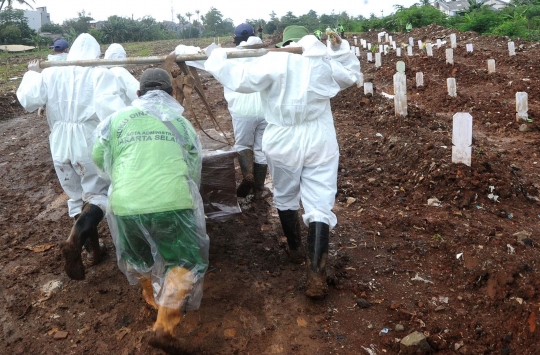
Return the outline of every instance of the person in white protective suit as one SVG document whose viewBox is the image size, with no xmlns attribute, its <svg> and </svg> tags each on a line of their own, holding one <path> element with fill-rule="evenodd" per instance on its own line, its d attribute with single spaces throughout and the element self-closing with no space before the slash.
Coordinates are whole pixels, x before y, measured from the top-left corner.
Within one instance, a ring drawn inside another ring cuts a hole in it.
<svg viewBox="0 0 540 355">
<path fill-rule="evenodd" d="M 260 92 L 268 125 L 264 133 L 262 143 L 274 184 L 274 200 L 287 241 L 292 261 L 299 262 L 303 257 L 301 230 L 297 215 L 301 200 L 305 212 L 302 217 L 309 230 L 307 241 L 308 246 L 306 295 L 313 298 L 321 298 L 327 294 L 326 273 L 326 261 L 328 253 L 329 232 L 338 222 L 332 210 L 337 190 L 337 176 L 339 152 L 330 104 L 330 99 L 340 91 L 354 84 L 360 76 L 360 62 L 350 51 L 348 42 L 340 39 L 336 34 L 328 44 L 328 48 L 301 26 L 289 26 L 284 31 L 283 41 L 277 47 L 290 45 L 303 47 L 303 55 L 271 52 L 251 62 L 244 63 L 228 60 L 224 49 L 214 49 L 205 64 L 206 70 L 214 75 L 228 89 L 243 93 Z"/>
<path fill-rule="evenodd" d="M 103 218 L 107 205 L 107 192 L 110 182 L 100 177 L 91 157 L 95 129 L 101 120 L 126 106 L 123 102 L 116 77 L 107 68 L 73 66 L 48 68 L 41 70 L 38 61 L 30 62 L 29 70 L 24 76 L 16 94 L 21 104 L 26 110 L 31 112 L 46 104 L 47 119 L 51 130 L 49 138 L 53 163 L 62 188 L 68 197 L 68 215 L 76 219 L 67 241 L 62 244 L 61 248 L 65 263 L 65 271 L 70 278 L 78 280 L 85 278 L 85 272 L 81 257 L 82 246 L 89 241 L 89 252 L 93 257 L 93 262 L 99 262 L 101 252 L 99 244 L 97 226 Z M 100 55 L 100 45 L 90 34 L 81 34 L 74 42 L 68 55 L 67 61 L 97 59 Z"/>
<path fill-rule="evenodd" d="M 120 87 L 123 97 L 123 99 L 127 107 L 131 104 L 133 100 L 137 99 L 137 95 L 136 93 L 139 86 L 139 81 L 133 77 L 129 71 L 120 66 L 108 68 L 116 76 L 120 83 Z M 126 53 L 122 45 L 116 43 L 112 43 L 106 50 L 104 55 L 104 59 L 119 59 L 126 58 Z"/>
<path fill-rule="evenodd" d="M 69 45 L 65 40 L 61 39 L 54 41 L 53 48 L 53 54 L 48 55 L 47 61 L 66 61 L 67 59 Z"/>
<path fill-rule="evenodd" d="M 259 92 L 245 94 L 239 93 L 224 87 L 224 96 L 228 104 L 228 108 L 232 118 L 235 141 L 234 147 L 238 154 L 238 160 L 243 178 L 237 189 L 237 196 L 245 198 L 251 191 L 258 192 L 263 190 L 267 172 L 267 165 L 266 158 L 262 150 L 262 137 L 267 124 L 264 118 L 264 112 Z M 252 25 L 243 23 L 235 28 L 234 45 L 251 45 L 263 43 L 255 34 Z M 174 50 L 177 55 L 198 53 L 201 48 L 180 45 Z M 204 61 L 187 61 L 187 65 L 204 70 Z M 252 58 L 234 59 L 240 62 L 247 62 L 253 60 Z M 207 48 L 218 48 L 217 44 L 212 44 Z M 226 49 L 232 52 L 233 49 Z"/>
<path fill-rule="evenodd" d="M 262 139 L 267 123 L 264 117 L 264 111 L 259 92 L 245 94 L 239 93 L 224 87 L 224 96 L 228 104 L 228 108 L 232 118 L 235 141 L 234 147 L 238 154 L 238 159 L 243 178 L 237 190 L 237 196 L 242 197 L 246 197 L 252 189 L 256 192 L 263 190 L 267 171 L 267 165 L 266 158 L 262 150 Z M 253 45 L 262 43 L 261 39 L 255 36 L 254 28 L 251 25 L 243 23 L 235 28 L 235 34 L 234 41 L 235 45 Z M 238 59 L 238 61 L 247 62 L 253 59 Z"/>
</svg>

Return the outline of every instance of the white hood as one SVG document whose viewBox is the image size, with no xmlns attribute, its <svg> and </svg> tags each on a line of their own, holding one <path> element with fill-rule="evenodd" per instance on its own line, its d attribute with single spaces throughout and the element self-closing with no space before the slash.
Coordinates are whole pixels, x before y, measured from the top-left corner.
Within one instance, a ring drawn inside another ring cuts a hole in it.
<svg viewBox="0 0 540 355">
<path fill-rule="evenodd" d="M 112 43 L 107 49 L 104 55 L 104 59 L 117 59 L 126 58 L 126 53 L 122 45 L 116 43 Z"/>
<path fill-rule="evenodd" d="M 90 60 L 98 58 L 101 54 L 99 43 L 96 40 L 96 39 L 89 34 L 85 33 L 79 35 L 72 45 L 66 61 L 83 60 Z"/>
</svg>

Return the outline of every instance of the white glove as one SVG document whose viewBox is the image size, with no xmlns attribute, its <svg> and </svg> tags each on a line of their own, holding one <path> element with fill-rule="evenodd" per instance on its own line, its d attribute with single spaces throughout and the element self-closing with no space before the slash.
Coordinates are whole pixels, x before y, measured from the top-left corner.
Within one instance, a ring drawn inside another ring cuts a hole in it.
<svg viewBox="0 0 540 355">
<path fill-rule="evenodd" d="M 210 57 L 211 54 L 215 49 L 220 48 L 219 46 L 214 43 L 213 43 L 204 49 L 206 56 L 209 57 Z"/>
<path fill-rule="evenodd" d="M 42 71 L 42 70 L 39 65 L 39 61 L 38 60 L 34 60 L 34 61 L 29 62 L 28 66 L 28 70 L 38 72 L 36 73 L 41 73 Z"/>
</svg>

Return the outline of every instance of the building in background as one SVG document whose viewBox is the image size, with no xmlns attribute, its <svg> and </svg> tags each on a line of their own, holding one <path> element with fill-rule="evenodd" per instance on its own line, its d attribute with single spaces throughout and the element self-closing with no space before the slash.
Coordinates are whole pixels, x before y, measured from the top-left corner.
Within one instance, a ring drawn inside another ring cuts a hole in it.
<svg viewBox="0 0 540 355">
<path fill-rule="evenodd" d="M 470 4 L 467 0 L 450 0 L 446 1 L 442 0 L 435 0 L 433 6 L 438 9 L 442 12 L 449 16 L 453 16 L 460 12 L 465 11 L 469 8 Z M 498 10 L 508 5 L 508 3 L 504 1 L 500 0 L 485 0 L 481 2 L 483 6 L 489 7 L 493 10 Z M 476 2 L 480 2 L 479 0 Z"/>
<path fill-rule="evenodd" d="M 39 31 L 42 26 L 46 24 L 50 23 L 50 15 L 47 11 L 46 7 L 39 7 L 34 10 L 24 10 L 24 15 L 28 20 L 28 26 L 35 31 Z"/>
<path fill-rule="evenodd" d="M 99 20 L 101 21 L 93 21 L 88 24 L 90 24 L 90 28 L 97 29 L 97 30 L 101 30 L 103 27 L 107 22 L 108 21 Z"/>
<path fill-rule="evenodd" d="M 486 0 L 482 3 L 486 6 L 487 6 L 491 7 L 494 10 L 499 10 L 509 5 L 508 4 L 508 3 L 504 1 L 500 0 Z"/>
</svg>

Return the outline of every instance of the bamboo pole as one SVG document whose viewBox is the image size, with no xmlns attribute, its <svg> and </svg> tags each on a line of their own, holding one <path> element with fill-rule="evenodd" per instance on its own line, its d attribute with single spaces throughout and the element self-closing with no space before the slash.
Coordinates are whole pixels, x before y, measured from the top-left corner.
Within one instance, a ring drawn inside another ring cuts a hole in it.
<svg viewBox="0 0 540 355">
<path fill-rule="evenodd" d="M 89 60 L 67 61 L 55 61 L 51 62 L 47 61 L 40 62 L 40 68 L 45 69 L 43 68 L 66 66 L 111 66 L 134 65 L 142 65 L 159 64 L 165 62 L 166 56 L 152 56 L 148 57 L 138 57 L 114 59 L 99 59 Z M 270 52 L 284 52 L 302 54 L 302 47 L 287 47 L 285 48 L 278 48 L 262 49 L 233 51 L 227 52 L 227 59 L 240 58 L 259 57 L 265 55 Z M 203 53 L 198 54 L 188 54 L 178 55 L 175 62 L 198 61 L 208 59 L 207 55 Z"/>
</svg>

